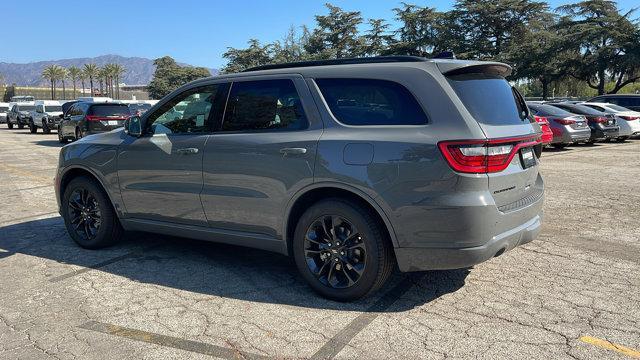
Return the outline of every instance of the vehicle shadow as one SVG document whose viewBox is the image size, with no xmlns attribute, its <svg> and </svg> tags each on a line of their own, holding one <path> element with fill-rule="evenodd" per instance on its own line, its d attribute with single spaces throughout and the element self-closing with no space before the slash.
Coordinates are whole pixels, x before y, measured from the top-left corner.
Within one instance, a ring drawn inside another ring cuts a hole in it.
<svg viewBox="0 0 640 360">
<path fill-rule="evenodd" d="M 61 147 L 65 145 L 66 144 L 61 143 L 57 140 L 36 140 L 38 141 L 34 141 L 33 144 L 42 146 L 53 147 Z"/>
<path fill-rule="evenodd" d="M 122 242 L 110 248 L 101 250 L 86 250 L 77 246 L 68 235 L 60 216 L 0 227 L 0 260 L 15 254 L 22 254 L 52 260 L 60 264 L 67 264 L 90 268 L 128 278 L 136 282 L 149 283 L 196 293 L 256 302 L 282 304 L 299 307 L 353 311 L 398 312 L 408 310 L 434 300 L 445 294 L 452 293 L 464 286 L 469 269 L 404 274 L 397 271 L 385 286 L 376 295 L 351 303 L 343 303 L 327 300 L 314 293 L 301 278 L 293 261 L 285 256 L 259 250 L 174 237 L 141 233 L 128 233 Z M 60 266 L 48 277 L 49 281 L 70 281 L 76 268 Z M 381 308 L 375 303 L 383 297 L 386 304 L 391 296 L 393 305 L 388 308 Z"/>
</svg>

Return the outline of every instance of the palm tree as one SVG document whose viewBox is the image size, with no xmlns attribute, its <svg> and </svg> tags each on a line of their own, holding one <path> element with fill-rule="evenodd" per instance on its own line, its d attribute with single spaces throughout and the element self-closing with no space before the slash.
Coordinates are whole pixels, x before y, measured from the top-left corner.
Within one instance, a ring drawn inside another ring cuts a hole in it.
<svg viewBox="0 0 640 360">
<path fill-rule="evenodd" d="M 113 64 L 112 71 L 112 75 L 115 80 L 116 92 L 116 96 L 118 100 L 120 97 L 119 91 L 119 87 L 120 77 L 123 75 L 126 70 L 126 68 L 119 64 Z"/>
<path fill-rule="evenodd" d="M 57 65 L 51 65 L 46 67 L 45 67 L 42 72 L 41 76 L 49 81 L 50 81 L 51 95 L 51 99 L 54 100 L 55 98 L 55 87 L 56 75 L 57 77 L 55 66 Z"/>
<path fill-rule="evenodd" d="M 96 64 L 90 63 L 84 65 L 84 72 L 86 77 L 89 78 L 90 84 L 90 92 L 93 97 L 93 79 L 97 77 L 98 76 L 99 68 Z"/>
<path fill-rule="evenodd" d="M 62 84 L 63 94 L 63 100 L 66 100 L 66 89 L 65 82 L 67 78 L 68 80 L 69 74 L 69 73 L 67 69 L 63 67 L 59 66 L 56 66 L 56 71 L 57 79 L 61 80 Z"/>
<path fill-rule="evenodd" d="M 76 95 L 76 84 L 77 82 L 81 77 L 82 70 L 76 66 L 72 66 L 68 68 L 69 78 L 72 80 L 73 84 L 73 96 L 75 99 Z"/>
</svg>

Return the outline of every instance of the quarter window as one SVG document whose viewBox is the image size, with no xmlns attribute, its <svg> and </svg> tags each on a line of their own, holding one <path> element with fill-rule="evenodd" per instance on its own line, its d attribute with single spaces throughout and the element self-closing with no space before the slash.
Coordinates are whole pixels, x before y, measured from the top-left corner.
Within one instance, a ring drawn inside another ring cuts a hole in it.
<svg viewBox="0 0 640 360">
<path fill-rule="evenodd" d="M 282 79 L 278 80 L 269 80 L 238 82 L 233 83 L 229 97 L 222 127 L 222 131 L 249 131 L 280 130 L 299 130 L 307 127 L 307 122 L 298 93 L 292 80 Z"/>
<path fill-rule="evenodd" d="M 340 122 L 350 125 L 422 125 L 427 123 L 427 117 L 415 98 L 405 87 L 392 81 L 371 79 L 326 78 L 315 80 L 332 113 Z"/>
<path fill-rule="evenodd" d="M 147 122 L 148 130 L 155 134 L 181 134 L 210 132 L 210 115 L 213 109 L 222 108 L 215 101 L 222 86 L 216 84 L 187 90 L 162 106 L 150 116 Z"/>
</svg>

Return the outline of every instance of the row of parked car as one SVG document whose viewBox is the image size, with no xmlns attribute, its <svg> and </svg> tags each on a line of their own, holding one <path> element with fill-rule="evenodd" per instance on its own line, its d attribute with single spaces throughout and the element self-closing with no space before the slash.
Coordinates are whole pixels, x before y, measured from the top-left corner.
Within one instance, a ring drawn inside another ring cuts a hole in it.
<svg viewBox="0 0 640 360">
<path fill-rule="evenodd" d="M 17 101 L 9 103 L 0 103 L 0 123 L 6 123 L 9 129 L 29 127 L 31 133 L 37 133 L 40 128 L 46 135 L 53 130 L 57 130 L 59 141 L 65 143 L 70 140 L 76 140 L 90 134 L 107 131 L 123 126 L 125 120 L 132 115 L 140 115 L 150 109 L 158 101 L 152 100 L 115 100 L 105 97 L 81 97 L 75 100 L 69 101 L 43 100 L 27 101 Z"/>
<path fill-rule="evenodd" d="M 562 148 L 577 143 L 593 144 L 597 141 L 609 141 L 613 140 L 622 142 L 630 138 L 640 136 L 640 96 L 637 96 L 638 106 L 629 105 L 635 109 L 624 107 L 611 102 L 617 98 L 604 96 L 587 102 L 575 101 L 551 101 L 547 102 L 535 101 L 528 101 L 527 105 L 543 131 L 542 140 L 543 145 L 550 145 L 556 148 Z"/>
</svg>

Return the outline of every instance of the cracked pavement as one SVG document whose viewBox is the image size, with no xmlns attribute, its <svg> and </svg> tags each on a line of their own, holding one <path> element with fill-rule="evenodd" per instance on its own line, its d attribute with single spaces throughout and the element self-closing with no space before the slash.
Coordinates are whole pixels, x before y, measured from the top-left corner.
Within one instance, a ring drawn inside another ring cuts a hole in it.
<svg viewBox="0 0 640 360">
<path fill-rule="evenodd" d="M 544 151 L 541 168 L 546 184 L 545 218 L 542 233 L 535 241 L 470 269 L 407 274 L 396 273 L 384 289 L 372 297 L 348 305 L 318 298 L 303 282 L 290 259 L 262 251 L 141 233 L 129 233 L 121 244 L 97 252 L 78 248 L 67 235 L 56 208 L 52 184 L 59 150 L 56 135 L 29 134 L 28 130 L 8 130 L 0 127 L 0 183 L 4 184 L 0 207 L 0 359 L 164 359 L 250 358 L 427 359 L 459 358 L 562 359 L 624 359 L 625 355 L 580 341 L 581 336 L 590 336 L 633 349 L 640 349 L 640 233 L 637 228 L 640 215 L 640 140 L 571 147 L 562 151 Z"/>
</svg>

